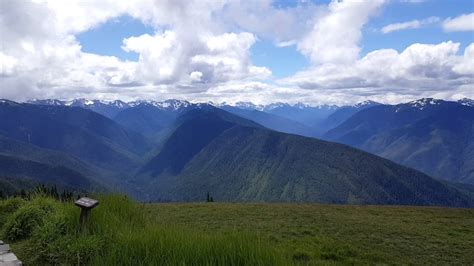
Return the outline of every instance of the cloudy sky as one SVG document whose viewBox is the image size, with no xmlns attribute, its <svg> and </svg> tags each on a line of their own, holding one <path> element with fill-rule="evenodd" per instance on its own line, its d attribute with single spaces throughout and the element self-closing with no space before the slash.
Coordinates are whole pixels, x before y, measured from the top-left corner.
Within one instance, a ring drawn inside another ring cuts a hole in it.
<svg viewBox="0 0 474 266">
<path fill-rule="evenodd" d="M 431 1 L 415 0 L 298 1 L 282 0 L 126 0 L 60 0 L 54 1 L 0 0 L 0 97 L 20 101 L 36 98 L 85 98 L 111 100 L 162 99 L 174 98 L 205 102 L 209 101 L 220 102 L 252 101 L 256 103 L 285 102 L 302 102 L 312 104 L 347 104 L 369 99 L 387 103 L 397 103 L 423 97 L 431 97 L 447 99 L 474 98 L 474 0 Z"/>
</svg>

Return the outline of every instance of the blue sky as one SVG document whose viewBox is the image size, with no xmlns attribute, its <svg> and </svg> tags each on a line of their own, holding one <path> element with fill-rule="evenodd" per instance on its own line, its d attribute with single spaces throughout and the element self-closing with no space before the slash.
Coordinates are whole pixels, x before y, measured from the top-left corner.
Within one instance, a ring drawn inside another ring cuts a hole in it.
<svg viewBox="0 0 474 266">
<path fill-rule="evenodd" d="M 83 51 L 102 55 L 115 56 L 125 60 L 138 61 L 138 53 L 126 52 L 121 48 L 123 39 L 133 36 L 139 36 L 143 34 L 153 34 L 154 31 L 152 27 L 145 25 L 140 21 L 129 16 L 122 16 L 111 20 L 110 20 L 87 31 L 79 34 L 76 37 L 80 43 Z"/>
<path fill-rule="evenodd" d="M 382 8 L 381 13 L 369 22 L 364 32 L 362 44 L 364 54 L 373 50 L 385 48 L 392 48 L 401 51 L 413 43 L 422 43 L 433 44 L 449 40 L 456 42 L 460 42 L 462 51 L 470 43 L 474 40 L 474 32 L 446 32 L 436 24 L 426 26 L 422 28 L 392 32 L 388 34 L 384 34 L 376 30 L 393 23 L 409 21 L 417 19 L 424 19 L 430 17 L 438 17 L 442 20 L 446 18 L 459 16 L 459 15 L 473 12 L 474 8 L 474 1 L 468 0 L 434 0 L 430 1 L 423 1 L 419 3 L 394 2 Z"/>
<path fill-rule="evenodd" d="M 461 43 L 461 52 L 469 44 L 474 41 L 474 32 L 445 32 L 437 23 L 416 29 L 410 29 L 383 34 L 380 29 L 389 24 L 433 17 L 443 19 L 469 13 L 474 10 L 474 1 L 468 0 L 454 0 L 450 1 L 434 0 L 415 3 L 395 1 L 384 7 L 364 28 L 361 44 L 361 55 L 379 49 L 391 48 L 400 52 L 413 43 L 419 43 L 434 44 L 449 40 Z M 132 36 L 139 36 L 143 34 L 153 34 L 153 28 L 129 16 L 121 16 L 100 25 L 76 36 L 82 46 L 84 52 L 115 56 L 125 60 L 138 61 L 138 53 L 124 51 L 121 47 L 123 39 Z M 251 58 L 253 63 L 258 66 L 264 66 L 270 69 L 276 78 L 289 76 L 309 66 L 309 60 L 298 51 L 295 45 L 284 47 L 279 47 L 272 41 L 264 38 L 260 38 L 251 48 Z M 283 8 L 294 7 L 299 1 L 282 0 L 273 2 L 274 7 Z M 326 3 L 331 1 L 313 1 L 317 4 Z"/>
<path fill-rule="evenodd" d="M 370 0 L 365 1 L 311 0 L 200 0 L 112 1 L 104 0 L 32 1 L 4 1 L 0 15 L 0 30 L 3 42 L 0 48 L 0 98 L 19 100 L 34 98 L 83 98 L 135 100 L 146 99 L 162 100 L 172 98 L 200 101 L 228 102 L 249 101 L 256 103 L 282 102 L 317 104 L 351 104 L 366 100 L 395 103 L 426 97 L 447 99 L 474 98 L 474 0 Z"/>
</svg>

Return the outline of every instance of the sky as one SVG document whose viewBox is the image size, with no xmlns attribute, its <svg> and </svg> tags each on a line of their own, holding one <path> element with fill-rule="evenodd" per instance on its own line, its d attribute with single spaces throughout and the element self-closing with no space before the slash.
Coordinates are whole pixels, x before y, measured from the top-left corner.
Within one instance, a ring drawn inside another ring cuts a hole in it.
<svg viewBox="0 0 474 266">
<path fill-rule="evenodd" d="M 454 100 L 466 97 L 474 99 L 474 0 L 355 0 L 351 1 L 285 0 L 135 0 L 126 1 L 106 0 L 0 0 L 0 98 L 20 101 L 51 98 L 65 99 L 80 98 L 129 101 L 140 99 L 161 100 L 173 98 L 199 102 L 228 102 L 250 101 L 259 104 L 278 102 L 317 104 L 349 104 L 369 100 L 392 104 L 427 97 Z"/>
</svg>

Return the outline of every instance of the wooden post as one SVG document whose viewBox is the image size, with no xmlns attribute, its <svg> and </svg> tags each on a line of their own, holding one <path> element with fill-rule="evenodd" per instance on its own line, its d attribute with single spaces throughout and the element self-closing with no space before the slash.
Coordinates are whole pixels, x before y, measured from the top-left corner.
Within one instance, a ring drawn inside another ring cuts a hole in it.
<svg viewBox="0 0 474 266">
<path fill-rule="evenodd" d="M 80 219 L 80 226 L 81 230 L 82 230 L 88 219 L 90 215 L 91 210 L 99 204 L 98 200 L 92 199 L 87 197 L 83 197 L 75 201 L 75 205 L 81 208 Z"/>
</svg>

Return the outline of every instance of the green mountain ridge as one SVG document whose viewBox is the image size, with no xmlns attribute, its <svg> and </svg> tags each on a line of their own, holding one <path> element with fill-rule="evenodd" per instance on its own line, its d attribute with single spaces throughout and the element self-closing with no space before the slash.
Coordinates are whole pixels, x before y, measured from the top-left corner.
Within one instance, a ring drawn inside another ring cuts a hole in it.
<svg viewBox="0 0 474 266">
<path fill-rule="evenodd" d="M 455 189 L 447 187 L 440 182 L 415 170 L 401 166 L 382 158 L 343 145 L 300 136 L 275 132 L 264 128 L 244 125 L 224 119 L 210 110 L 211 114 L 197 116 L 180 125 L 165 146 L 173 147 L 183 139 L 191 139 L 197 135 L 209 135 L 208 127 L 203 125 L 220 123 L 224 125 L 213 132 L 215 137 L 201 141 L 194 156 L 181 157 L 181 149 L 165 149 L 148 163 L 137 175 L 136 184 L 147 184 L 142 189 L 148 200 L 185 201 L 202 201 L 208 192 L 218 201 L 256 201 L 285 202 L 289 201 L 364 204 L 399 204 L 467 206 L 472 204 L 468 198 L 457 193 Z M 179 169 L 173 167 L 173 163 L 182 159 Z M 199 142 L 199 138 L 193 139 Z"/>
<path fill-rule="evenodd" d="M 377 106 L 366 109 L 356 114 L 336 128 L 331 130 L 325 135 L 325 139 L 350 145 L 424 172 L 434 177 L 451 181 L 474 184 L 474 108 L 457 103 L 430 99 L 423 99 L 413 103 L 390 106 Z M 423 107 L 417 106 L 424 103 Z"/>
<path fill-rule="evenodd" d="M 27 179 L 34 180 L 34 182 L 73 188 L 80 189 L 87 191 L 92 191 L 97 190 L 98 186 L 97 184 L 93 184 L 88 178 L 75 170 L 58 165 L 52 165 L 16 157 L 3 155 L 0 154 L 0 167 L 2 176 L 15 177 L 22 179 Z"/>
<path fill-rule="evenodd" d="M 0 108 L 0 135 L 47 149 L 59 151 L 72 155 L 98 167 L 114 171 L 129 171 L 140 164 L 142 155 L 150 149 L 150 145 L 145 138 L 134 132 L 126 130 L 113 121 L 91 111 L 76 107 L 54 106 L 40 106 L 28 104 L 1 103 Z"/>
<path fill-rule="evenodd" d="M 419 172 L 371 154 L 344 145 L 301 136 L 273 131 L 255 122 L 206 104 L 191 106 L 174 118 L 172 123 L 160 129 L 159 135 L 152 134 L 152 140 L 142 136 L 143 132 L 126 127 L 97 113 L 81 108 L 62 106 L 44 106 L 1 101 L 0 109 L 0 154 L 3 165 L 0 169 L 0 176 L 15 178 L 20 180 L 30 180 L 89 189 L 104 188 L 110 191 L 119 191 L 144 201 L 203 201 L 208 193 L 217 201 L 314 202 L 326 203 L 428 205 L 456 206 L 463 207 L 474 205 L 471 190 L 443 183 Z"/>
</svg>

